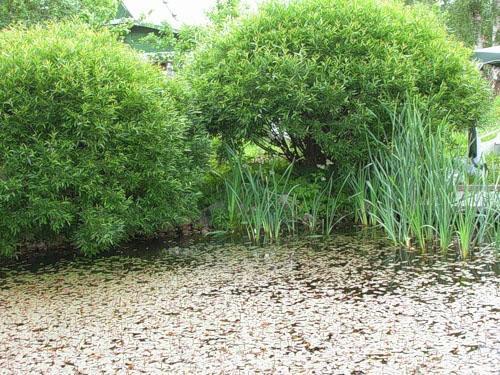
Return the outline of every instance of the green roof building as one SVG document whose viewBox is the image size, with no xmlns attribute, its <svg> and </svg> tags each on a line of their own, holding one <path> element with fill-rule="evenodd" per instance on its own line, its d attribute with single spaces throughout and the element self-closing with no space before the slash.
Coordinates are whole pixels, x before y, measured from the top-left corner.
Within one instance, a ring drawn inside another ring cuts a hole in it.
<svg viewBox="0 0 500 375">
<path fill-rule="evenodd" d="M 125 42 L 134 48 L 147 54 L 157 55 L 166 54 L 171 52 L 168 48 L 159 46 L 155 43 L 153 43 L 144 38 L 152 34 L 160 36 L 165 25 L 169 25 L 175 31 L 178 27 L 178 23 L 175 16 L 164 2 L 160 0 L 148 2 L 148 6 L 143 6 L 136 1 L 124 0 L 119 3 L 117 11 L 116 18 L 109 22 L 112 25 L 122 25 L 128 23 L 132 24 L 130 31 L 125 37 Z"/>
<path fill-rule="evenodd" d="M 497 46 L 493 46 L 488 48 L 476 49 L 474 52 L 475 57 L 480 63 L 481 64 L 488 64 L 500 67 L 500 47 L 498 44 Z"/>
</svg>

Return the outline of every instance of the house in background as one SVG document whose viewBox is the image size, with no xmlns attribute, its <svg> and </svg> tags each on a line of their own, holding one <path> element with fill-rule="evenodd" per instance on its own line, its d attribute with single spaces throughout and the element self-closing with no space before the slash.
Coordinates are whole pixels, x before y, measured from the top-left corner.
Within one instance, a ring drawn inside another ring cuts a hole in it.
<svg viewBox="0 0 500 375">
<path fill-rule="evenodd" d="M 159 0 L 151 0 L 147 2 L 130 0 L 122 0 L 119 3 L 115 19 L 111 20 L 108 24 L 117 26 L 122 25 L 131 25 L 129 33 L 125 36 L 124 41 L 133 48 L 144 53 L 146 57 L 160 64 L 166 69 L 168 73 L 171 73 L 171 64 L 169 63 L 172 52 L 168 47 L 158 45 L 147 38 L 150 35 L 160 36 L 165 25 L 169 25 L 175 33 L 179 27 L 179 23 L 176 16 L 168 6 L 165 1 Z"/>
<path fill-rule="evenodd" d="M 500 92 L 500 46 L 493 46 L 493 47 L 477 49 L 474 52 L 474 57 L 480 70 L 483 70 L 488 65 L 490 69 L 490 76 L 488 77 L 491 83 L 492 88 L 497 96 Z M 481 163 L 482 157 L 487 153 L 492 151 L 500 154 L 500 131 L 496 130 L 493 135 L 497 134 L 494 138 L 484 143 L 481 143 L 481 138 L 478 134 L 476 127 L 472 127 L 469 131 L 469 157 L 471 160 L 474 167 Z"/>
</svg>

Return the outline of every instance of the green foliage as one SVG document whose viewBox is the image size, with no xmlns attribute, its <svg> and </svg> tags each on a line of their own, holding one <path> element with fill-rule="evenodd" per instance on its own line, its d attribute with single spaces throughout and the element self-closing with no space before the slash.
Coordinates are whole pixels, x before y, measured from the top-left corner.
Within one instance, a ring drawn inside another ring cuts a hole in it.
<svg viewBox="0 0 500 375">
<path fill-rule="evenodd" d="M 0 29 L 11 24 L 18 22 L 28 25 L 30 25 L 51 20 L 54 21 L 75 17 L 81 21 L 92 24 L 101 24 L 112 19 L 115 16 L 117 8 L 117 0 L 0 0 Z"/>
<path fill-rule="evenodd" d="M 45 241 L 57 236 L 70 240 L 86 254 L 94 254 L 136 234 L 147 234 L 170 227 L 191 217 L 196 211 L 197 186 L 208 152 L 207 140 L 203 133 L 191 127 L 182 104 L 183 87 L 172 80 L 167 81 L 158 69 L 143 61 L 133 50 L 119 42 L 108 31 L 96 32 L 81 24 L 62 23 L 30 28 L 16 27 L 0 33 L 0 168 L 0 253 L 10 255 L 18 245 L 26 241 Z"/>
<path fill-rule="evenodd" d="M 487 179 L 490 184 L 494 184 L 499 182 L 500 180 L 500 153 L 494 152 L 490 152 L 484 157 L 486 165 L 487 165 Z"/>
<path fill-rule="evenodd" d="M 364 226 L 368 226 L 370 224 L 374 224 L 373 219 L 374 216 L 369 213 L 374 209 L 369 207 L 369 180 L 368 182 L 369 174 L 369 168 L 365 167 L 362 168 L 358 168 L 357 172 L 349 180 L 350 186 L 354 194 L 351 198 L 351 202 L 354 213 L 354 218 L 355 222 Z"/>
<path fill-rule="evenodd" d="M 204 32 L 204 28 L 200 26 L 184 25 L 180 27 L 177 33 L 177 37 L 176 41 L 175 48 L 176 53 L 183 54 L 190 52 L 195 49 L 198 44 L 203 38 L 205 34 Z"/>
<path fill-rule="evenodd" d="M 305 159 L 308 165 L 323 164 L 330 159 L 338 170 L 366 159 L 366 128 L 377 135 L 389 130 L 391 123 L 387 110 L 402 102 L 408 93 L 428 101 L 429 112 L 436 121 L 445 117 L 455 127 L 464 129 L 476 122 L 488 98 L 488 89 L 470 59 L 471 51 L 449 39 L 437 16 L 425 7 L 406 7 L 401 4 L 371 0 L 295 0 L 288 2 L 272 1 L 264 5 L 257 14 L 239 18 L 197 50 L 193 63 L 185 70 L 185 76 L 191 82 L 194 106 L 197 110 L 197 120 L 215 134 L 220 134 L 226 142 L 237 145 L 249 140 L 266 149 L 278 148 L 289 160 Z"/>
<path fill-rule="evenodd" d="M 485 111 L 478 124 L 478 130 L 481 143 L 488 142 L 495 138 L 500 131 L 500 96 L 497 96 L 493 102 L 492 106 Z M 465 131 L 454 132 L 449 135 L 448 143 L 445 151 L 465 157 L 468 153 L 468 130 L 463 130 Z M 489 173 L 488 177 L 492 183 L 496 181 L 495 173 Z M 495 157 L 490 153 L 485 159 L 488 166 L 490 165 L 489 158 Z"/>
<path fill-rule="evenodd" d="M 485 113 L 480 123 L 482 129 L 480 130 L 484 133 L 486 133 L 499 129 L 500 132 L 500 96 L 496 96 L 491 106 Z"/>
</svg>

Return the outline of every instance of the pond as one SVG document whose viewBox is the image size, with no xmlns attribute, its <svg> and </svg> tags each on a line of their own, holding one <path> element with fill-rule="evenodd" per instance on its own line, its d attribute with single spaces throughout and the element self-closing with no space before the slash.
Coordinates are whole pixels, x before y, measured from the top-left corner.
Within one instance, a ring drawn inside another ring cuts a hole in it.
<svg viewBox="0 0 500 375">
<path fill-rule="evenodd" d="M 500 347 L 498 324 L 500 319 L 499 268 L 495 252 L 484 251 L 469 262 L 463 262 L 450 256 L 428 256 L 411 254 L 389 246 L 384 241 L 366 234 L 337 234 L 331 240 L 305 239 L 274 246 L 258 247 L 247 244 L 204 242 L 179 246 L 162 240 L 131 243 L 116 253 L 95 259 L 75 258 L 24 265 L 0 267 L 0 373 L 83 373 L 284 373 L 497 373 Z"/>
</svg>

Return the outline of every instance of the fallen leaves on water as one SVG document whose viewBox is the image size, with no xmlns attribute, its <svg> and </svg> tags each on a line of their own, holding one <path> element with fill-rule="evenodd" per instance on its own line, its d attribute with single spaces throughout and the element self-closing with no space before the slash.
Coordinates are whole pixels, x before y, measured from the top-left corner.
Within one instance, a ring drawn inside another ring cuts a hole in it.
<svg viewBox="0 0 500 375">
<path fill-rule="evenodd" d="M 235 245 L 200 244 L 172 252 L 166 249 L 151 257 L 112 256 L 91 261 L 77 260 L 40 268 L 35 272 L 5 269 L 0 284 L 0 373 L 77 373 L 86 374 L 109 373 L 220 373 L 251 372 L 278 373 L 496 373 L 500 346 L 498 331 L 500 300 L 495 255 L 486 256 L 467 263 L 451 260 L 400 256 L 397 250 L 381 247 L 377 242 L 346 236 L 339 236 L 330 242 L 309 241 L 264 248 Z"/>
</svg>

